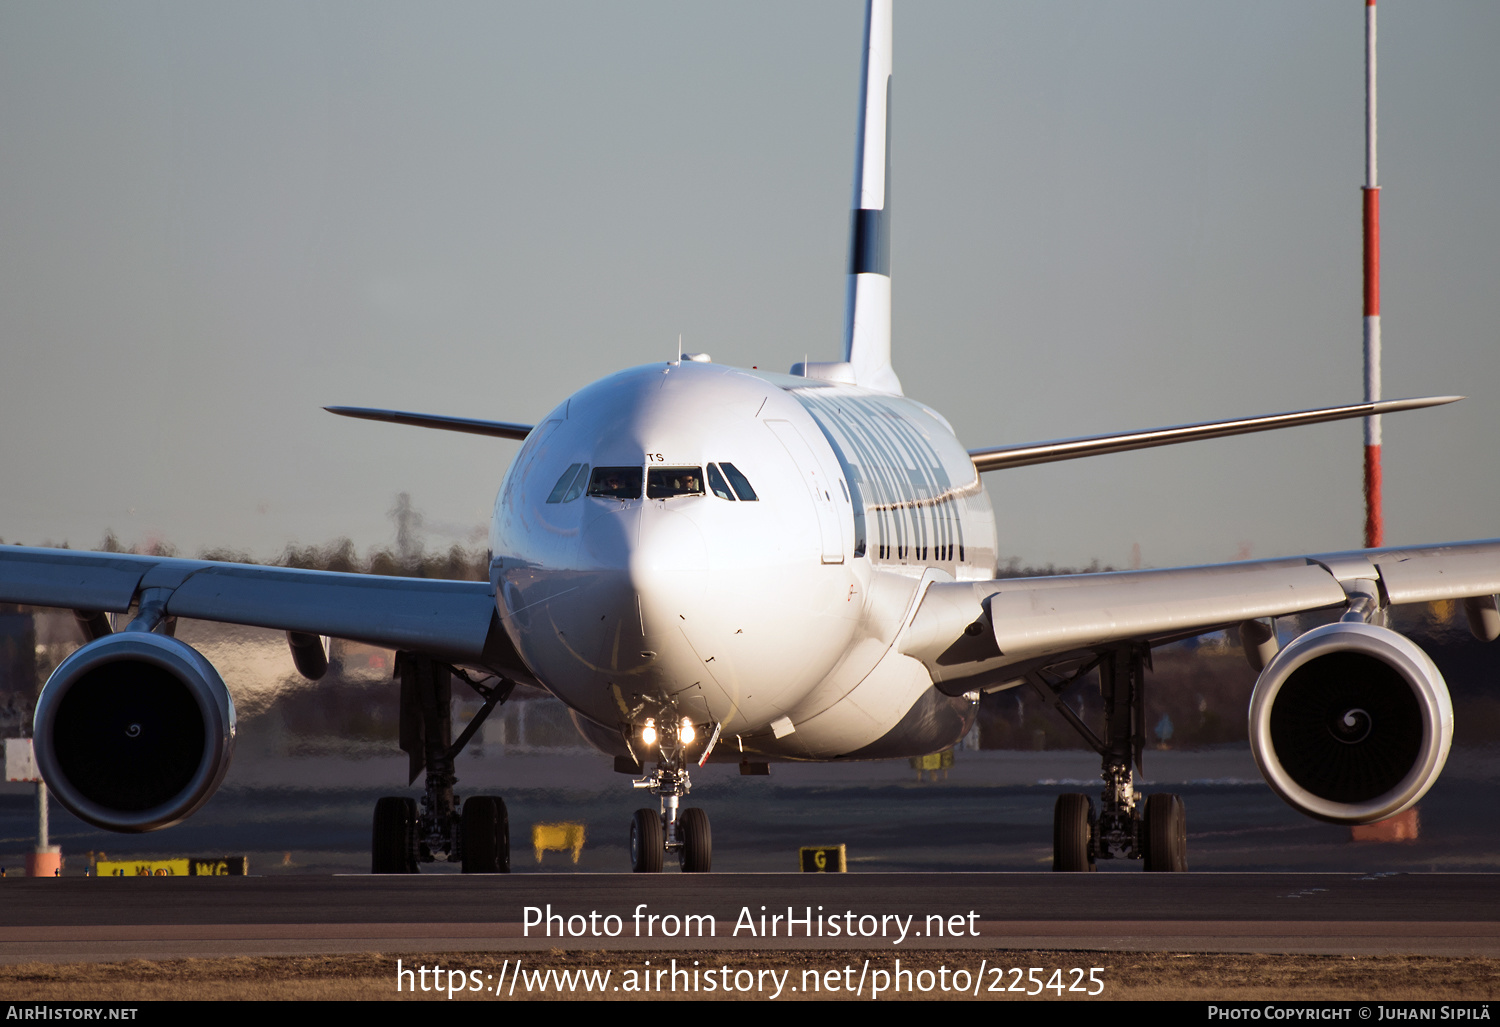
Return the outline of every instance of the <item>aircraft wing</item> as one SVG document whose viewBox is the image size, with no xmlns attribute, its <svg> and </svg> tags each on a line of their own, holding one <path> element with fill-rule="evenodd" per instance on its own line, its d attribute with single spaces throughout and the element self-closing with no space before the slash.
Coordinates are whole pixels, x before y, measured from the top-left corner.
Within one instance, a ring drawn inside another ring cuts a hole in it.
<svg viewBox="0 0 1500 1027">
<path fill-rule="evenodd" d="M 1384 414 L 1448 404 L 1464 398 L 1457 396 L 1438 396 L 1378 401 L 1334 407 L 1303 410 L 1224 421 L 1178 425 L 1138 431 L 968 450 L 977 471 L 984 472 L 1231 436 Z M 336 412 L 344 412 L 343 408 L 327 408 Z M 402 415 L 408 417 L 422 417 L 426 415 Z M 374 412 L 355 416 L 373 416 Z M 409 420 L 402 423 L 421 423 Z"/>
<path fill-rule="evenodd" d="M 486 582 L 407 578 L 123 554 L 7 546 L 0 546 L 0 602 L 72 609 L 76 611 L 124 612 L 148 594 L 164 601 L 164 615 L 332 636 L 394 649 L 412 650 L 448 661 L 482 667 L 527 681 L 531 678 L 499 622 L 493 588 Z"/>
<path fill-rule="evenodd" d="M 324 410 L 342 416 L 462 432 L 523 441 L 535 426 L 532 425 L 439 415 L 434 415 L 381 409 L 338 406 L 328 406 Z"/>
<path fill-rule="evenodd" d="M 1044 663 L 1130 641 L 1156 645 L 1256 619 L 1343 606 L 1366 591 L 1376 596 L 1381 606 L 1500 594 L 1500 539 L 1429 547 L 1380 549 L 1196 567 L 930 584 L 898 647 L 923 663 L 943 690 L 951 693 L 1004 686 Z"/>
</svg>

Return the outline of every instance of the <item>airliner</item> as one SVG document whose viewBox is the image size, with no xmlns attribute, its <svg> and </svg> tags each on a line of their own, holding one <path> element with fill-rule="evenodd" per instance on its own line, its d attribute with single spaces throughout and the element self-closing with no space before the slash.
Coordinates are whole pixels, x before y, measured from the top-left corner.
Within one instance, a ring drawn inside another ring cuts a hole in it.
<svg viewBox="0 0 1500 1027">
<path fill-rule="evenodd" d="M 1500 540 L 1368 550 L 1184 568 L 997 580 L 995 521 L 981 472 L 1435 406 L 1459 397 L 1392 400 L 1036 443 L 965 448 L 940 412 L 904 394 L 891 357 L 888 178 L 892 0 L 867 0 L 842 360 L 799 362 L 786 374 L 723 366 L 701 353 L 623 370 L 566 397 L 537 425 L 355 407 L 328 408 L 346 416 L 524 441 L 493 503 L 488 581 L 430 581 L 137 555 L 0 547 L 0 601 L 73 610 L 86 641 L 45 682 L 33 719 L 36 761 L 54 797 L 87 822 L 115 831 L 144 832 L 178 823 L 206 803 L 228 771 L 235 737 L 235 708 L 216 668 L 173 634 L 178 617 L 285 630 L 292 664 L 311 681 L 325 675 L 329 637 L 395 649 L 400 688 L 400 745 L 421 795 L 380 798 L 372 816 L 372 871 L 407 874 L 440 859 L 475 874 L 509 871 L 509 827 L 503 796 L 455 796 L 455 757 L 519 682 L 545 689 L 566 704 L 581 734 L 653 798 L 629 819 L 632 871 L 712 870 L 709 812 L 687 804 L 694 770 L 713 760 L 763 774 L 771 762 L 875 760 L 929 754 L 953 746 L 971 729 L 982 694 L 1021 687 L 1042 696 L 1102 759 L 1100 791 L 1059 795 L 1054 810 L 1054 870 L 1086 873 L 1104 859 L 1139 859 L 1147 872 L 1187 869 L 1185 814 L 1180 796 L 1137 790 L 1145 731 L 1144 685 L 1153 649 L 1208 632 L 1234 631 L 1258 677 L 1248 711 L 1252 753 L 1269 787 L 1300 812 L 1336 824 L 1369 824 L 1411 808 L 1440 775 L 1450 748 L 1454 714 L 1445 682 L 1427 654 L 1384 622 L 1393 604 L 1457 599 L 1481 639 L 1500 637 Z M 1333 620 L 1280 646 L 1275 618 L 1331 610 Z M 1066 697 L 1096 679 L 1106 713 L 1089 725 Z M 453 687 L 471 689 L 484 703 L 456 738 L 451 713 Z"/>
</svg>

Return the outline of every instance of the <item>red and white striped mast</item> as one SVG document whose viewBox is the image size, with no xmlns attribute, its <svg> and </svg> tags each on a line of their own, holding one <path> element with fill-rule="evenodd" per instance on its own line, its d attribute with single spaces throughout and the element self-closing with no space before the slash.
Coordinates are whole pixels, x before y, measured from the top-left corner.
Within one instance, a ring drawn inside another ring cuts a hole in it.
<svg viewBox="0 0 1500 1027">
<path fill-rule="evenodd" d="M 1376 152 L 1377 128 L 1376 79 L 1376 0 L 1366 0 L 1366 182 L 1363 188 L 1363 331 L 1364 397 L 1366 402 L 1377 402 L 1381 397 L 1380 356 L 1381 338 L 1379 304 L 1379 193 Z M 1381 449 L 1381 420 L 1378 414 L 1364 419 L 1364 491 L 1366 508 L 1364 538 L 1366 549 L 1383 545 Z"/>
</svg>

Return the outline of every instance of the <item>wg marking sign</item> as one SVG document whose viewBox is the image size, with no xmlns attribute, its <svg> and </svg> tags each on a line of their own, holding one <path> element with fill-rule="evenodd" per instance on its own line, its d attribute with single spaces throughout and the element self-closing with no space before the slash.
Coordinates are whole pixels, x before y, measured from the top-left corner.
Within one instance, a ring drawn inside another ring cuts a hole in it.
<svg viewBox="0 0 1500 1027">
<path fill-rule="evenodd" d="M 248 857 L 194 857 L 159 860 L 98 861 L 96 865 L 96 875 L 116 877 L 143 876 L 245 876 L 248 872 Z"/>
</svg>

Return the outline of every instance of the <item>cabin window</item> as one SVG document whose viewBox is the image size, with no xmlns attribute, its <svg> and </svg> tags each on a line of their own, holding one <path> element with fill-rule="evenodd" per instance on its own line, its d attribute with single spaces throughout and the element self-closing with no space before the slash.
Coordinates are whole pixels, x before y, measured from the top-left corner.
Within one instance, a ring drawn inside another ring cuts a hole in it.
<svg viewBox="0 0 1500 1027">
<path fill-rule="evenodd" d="M 708 483 L 710 491 L 719 498 L 731 501 L 736 500 L 722 473 L 716 465 L 710 464 L 708 468 Z"/>
<path fill-rule="evenodd" d="M 651 467 L 647 473 L 647 499 L 663 499 L 683 496 L 704 494 L 702 469 L 695 467 Z"/>
<path fill-rule="evenodd" d="M 546 500 L 547 504 L 555 504 L 563 501 L 563 497 L 574 480 L 582 464 L 575 463 L 568 466 L 559 479 Z"/>
<path fill-rule="evenodd" d="M 738 497 L 742 501 L 756 501 L 758 497 L 746 478 L 732 463 L 722 462 L 720 465 Z"/>
<path fill-rule="evenodd" d="M 841 478 L 840 485 L 846 500 L 850 502 L 855 536 L 854 558 L 866 556 L 867 546 L 864 502 L 858 486 L 857 468 L 848 464 L 848 482 Z M 840 452 L 841 464 L 843 458 Z"/>
<path fill-rule="evenodd" d="M 587 494 L 592 497 L 609 498 L 624 500 L 641 498 L 642 468 L 638 466 L 631 467 L 598 467 L 594 469 L 589 479 Z"/>
</svg>

